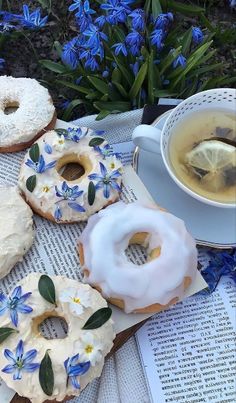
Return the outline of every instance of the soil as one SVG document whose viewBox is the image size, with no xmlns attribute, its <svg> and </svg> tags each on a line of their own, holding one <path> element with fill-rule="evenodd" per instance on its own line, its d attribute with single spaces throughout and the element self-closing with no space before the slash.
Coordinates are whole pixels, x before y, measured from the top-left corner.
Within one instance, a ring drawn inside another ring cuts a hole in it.
<svg viewBox="0 0 236 403">
<path fill-rule="evenodd" d="M 39 62 L 42 59 L 48 59 L 56 62 L 60 60 L 54 46 L 54 42 L 58 41 L 62 44 L 74 36 L 76 32 L 76 27 L 73 14 L 68 12 L 68 7 L 72 2 L 72 0 L 49 0 L 33 1 L 25 0 L 24 3 L 29 5 L 30 9 L 34 9 L 43 3 L 51 4 L 51 11 L 47 26 L 37 31 L 27 31 L 27 38 L 22 35 L 15 35 L 15 38 L 8 37 L 0 51 L 0 56 L 7 60 L 4 70 L 0 73 L 17 77 L 27 77 L 36 78 L 49 88 L 60 117 L 60 106 L 65 99 L 73 99 L 74 93 L 70 90 L 63 89 L 63 95 L 61 95 L 60 89 L 53 85 L 54 74 L 42 67 Z M 213 25 L 223 24 L 227 28 L 236 23 L 236 13 L 227 6 L 228 0 L 223 0 L 215 1 L 213 0 L 205 3 L 215 3 L 209 9 L 208 17 Z M 236 54 L 232 54 L 233 45 L 229 44 L 229 46 L 219 43 L 218 54 L 218 58 L 227 64 L 232 57 L 236 58 Z M 21 14 L 23 2 L 17 2 L 14 0 L 2 0 L 2 10 L 8 10 L 14 13 Z M 84 114 L 83 109 L 79 108 L 74 112 L 78 115 Z M 194 4 L 204 5 L 205 1 L 194 1 Z M 43 17 L 49 12 L 45 8 L 42 12 Z M 230 63 L 229 65 L 229 73 L 232 73 Z M 191 22 L 194 23 L 194 18 L 190 18 Z M 182 1 L 186 4 L 190 1 Z M 79 116 L 73 116 L 74 118 Z"/>
</svg>

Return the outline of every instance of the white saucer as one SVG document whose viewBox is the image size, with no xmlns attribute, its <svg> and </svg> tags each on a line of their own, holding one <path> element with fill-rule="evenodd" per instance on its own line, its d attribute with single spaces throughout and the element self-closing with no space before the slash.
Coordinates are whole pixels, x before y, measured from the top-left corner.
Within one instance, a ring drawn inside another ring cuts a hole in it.
<svg viewBox="0 0 236 403">
<path fill-rule="evenodd" d="M 184 220 L 188 229 L 195 238 L 198 244 L 218 248 L 229 248 L 236 247 L 236 209 L 225 209 L 207 205 L 198 201 L 187 194 L 178 187 L 169 175 L 162 161 L 161 155 L 148 152 L 142 150 L 137 147 L 134 154 L 133 164 L 134 168 L 154 199 L 158 204 L 177 216 Z M 167 116 L 172 111 L 168 111 L 157 119 L 154 123 L 157 128 L 162 128 Z"/>
</svg>

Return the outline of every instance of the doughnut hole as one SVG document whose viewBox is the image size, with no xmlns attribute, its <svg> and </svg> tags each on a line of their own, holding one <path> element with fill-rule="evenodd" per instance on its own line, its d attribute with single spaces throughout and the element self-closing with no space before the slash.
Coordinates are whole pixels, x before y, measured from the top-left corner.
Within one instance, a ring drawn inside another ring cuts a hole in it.
<svg viewBox="0 0 236 403">
<path fill-rule="evenodd" d="M 59 316 L 58 316 L 56 312 L 47 312 L 42 315 L 33 319 L 32 332 L 38 337 L 42 337 L 48 340 L 53 339 L 63 339 L 67 337 L 68 333 L 68 325 L 66 321 L 63 317 Z"/>
<path fill-rule="evenodd" d="M 141 265 L 156 258 L 160 256 L 161 251 L 161 247 L 156 247 L 156 248 L 148 252 L 148 246 L 150 234 L 146 232 L 141 232 L 133 235 L 129 241 L 129 245 L 125 251 L 128 260 L 136 265 Z M 133 257 L 135 254 L 135 258 Z"/>
<path fill-rule="evenodd" d="M 57 171 L 60 176 L 65 179 L 69 182 L 75 182 L 77 183 L 83 180 L 83 178 L 87 177 L 90 173 L 92 169 L 92 165 L 88 157 L 84 156 L 79 156 L 75 154 L 71 154 L 69 155 L 63 156 L 62 158 L 57 161 L 56 168 Z"/>
<path fill-rule="evenodd" d="M 4 106 L 4 110 L 3 111 L 5 115 L 8 115 L 14 113 L 18 110 L 19 106 L 19 103 L 16 101 L 13 102 L 7 101 Z"/>
</svg>

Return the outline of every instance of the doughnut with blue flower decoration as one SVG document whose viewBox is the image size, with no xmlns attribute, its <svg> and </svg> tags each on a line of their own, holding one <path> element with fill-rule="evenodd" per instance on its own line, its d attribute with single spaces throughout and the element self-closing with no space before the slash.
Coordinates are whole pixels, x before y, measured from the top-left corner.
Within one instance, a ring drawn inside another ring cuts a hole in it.
<svg viewBox="0 0 236 403">
<path fill-rule="evenodd" d="M 109 353 L 112 347 L 115 334 L 111 317 L 111 310 L 99 292 L 86 284 L 60 276 L 50 276 L 33 273 L 23 279 L 12 291 L 9 295 L 0 294 L 0 341 L 1 345 L 0 354 L 0 374 L 7 386 L 16 391 L 20 396 L 27 397 L 33 403 L 41 403 L 47 401 L 62 401 L 73 396 L 79 396 L 82 390 L 95 378 L 100 376 L 103 368 L 105 356 Z M 45 338 L 40 323 L 51 317 L 63 318 L 67 325 L 67 333 L 65 338 Z M 54 297 L 47 298 L 48 289 L 54 289 Z M 96 320 L 92 319 L 96 316 Z"/>
<path fill-rule="evenodd" d="M 97 133 L 87 128 L 74 126 L 66 129 L 58 129 L 45 133 L 29 150 L 24 159 L 21 169 L 18 183 L 20 188 L 24 194 L 26 200 L 35 212 L 48 219 L 58 223 L 69 223 L 87 220 L 89 216 L 100 210 L 107 205 L 113 203 L 118 200 L 121 191 L 122 165 L 119 155 L 112 153 L 112 148 L 105 140 L 101 131 Z M 78 164 L 83 167 L 83 172 L 82 176 L 76 178 L 70 177 L 69 178 L 63 177 L 63 172 L 66 166 L 71 163 Z"/>
</svg>

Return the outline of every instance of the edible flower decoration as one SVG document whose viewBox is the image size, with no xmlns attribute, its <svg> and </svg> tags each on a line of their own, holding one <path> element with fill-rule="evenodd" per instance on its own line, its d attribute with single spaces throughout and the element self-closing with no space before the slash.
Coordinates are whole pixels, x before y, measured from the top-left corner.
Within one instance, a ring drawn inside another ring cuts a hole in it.
<svg viewBox="0 0 236 403">
<path fill-rule="evenodd" d="M 59 135 L 53 143 L 53 146 L 56 150 L 60 152 L 63 151 L 63 150 L 65 146 L 65 139 L 64 135 L 60 135 L 60 137 Z"/>
<path fill-rule="evenodd" d="M 83 192 L 83 191 L 79 190 L 79 186 L 78 185 L 71 187 L 67 185 L 66 181 L 63 181 L 62 185 L 61 190 L 56 186 L 55 185 L 56 196 L 61 199 L 56 204 L 60 203 L 60 202 L 64 201 L 68 201 L 68 206 L 72 209 L 78 212 L 85 212 L 85 210 L 76 200 L 82 196 Z M 55 219 L 59 221 L 62 216 L 62 214 L 60 209 L 58 205 L 57 204 L 56 208 L 54 215 Z"/>
<path fill-rule="evenodd" d="M 64 362 L 64 366 L 67 374 L 67 384 L 70 380 L 75 389 L 80 389 L 80 385 L 78 380 L 77 377 L 83 375 L 88 371 L 90 367 L 90 363 L 89 361 L 85 362 L 79 362 L 79 354 L 76 354 L 76 355 L 70 358 L 70 357 Z"/>
<path fill-rule="evenodd" d="M 40 198 L 40 197 L 44 196 L 49 193 L 52 188 L 54 188 L 54 184 L 53 180 L 50 180 L 50 178 L 45 179 L 45 181 L 41 182 L 37 187 L 36 185 L 35 192 L 35 196 Z"/>
<path fill-rule="evenodd" d="M 111 189 L 113 189 L 119 192 L 121 192 L 121 187 L 118 185 L 117 180 L 121 175 L 121 174 L 118 170 L 108 171 L 104 164 L 100 162 L 100 169 L 101 173 L 100 174 L 96 173 L 92 174 L 89 175 L 88 178 L 93 181 L 97 181 L 95 188 L 97 190 L 101 188 L 103 188 L 103 194 L 105 198 L 109 198 Z"/>
<path fill-rule="evenodd" d="M 2 370 L 2 372 L 9 374 L 14 374 L 13 376 L 13 380 L 18 380 L 22 379 L 22 372 L 33 372 L 39 368 L 40 364 L 32 362 L 36 356 L 37 354 L 37 350 L 35 349 L 29 350 L 28 352 L 24 353 L 24 347 L 23 342 L 21 339 L 16 347 L 15 354 L 11 351 L 9 349 L 5 349 L 4 351 L 4 355 L 7 360 L 11 362 L 11 364 L 6 365 Z"/>
<path fill-rule="evenodd" d="M 79 315 L 83 313 L 84 309 L 91 306 L 89 291 L 87 290 L 82 289 L 78 290 L 70 288 L 63 291 L 59 298 L 61 302 L 69 302 L 70 311 L 75 315 Z"/>
<path fill-rule="evenodd" d="M 82 130 L 79 126 L 78 128 L 74 127 L 70 127 L 66 129 L 55 129 L 55 130 L 59 136 L 59 138 L 58 142 L 60 142 L 60 140 L 64 143 L 65 140 L 69 140 L 77 143 L 83 138 L 86 136 L 89 130 L 90 129 Z"/>
<path fill-rule="evenodd" d="M 93 147 L 95 151 L 96 151 L 105 158 L 111 155 L 112 153 L 112 147 L 108 144 L 107 143 L 104 147 L 96 146 Z"/>
<path fill-rule="evenodd" d="M 76 347 L 80 351 L 80 355 L 82 360 L 88 360 L 90 361 L 92 366 L 93 366 L 98 362 L 100 361 L 102 357 L 102 353 L 101 352 L 103 348 L 103 346 L 99 339 L 95 338 L 93 334 L 88 332 L 84 332 L 83 334 L 83 338 Z"/>
<path fill-rule="evenodd" d="M 32 293 L 30 292 L 26 293 L 22 295 L 22 287 L 18 285 L 13 291 L 10 297 L 8 299 L 2 292 L 0 295 L 0 316 L 1 316 L 7 311 L 9 311 L 11 320 L 13 324 L 17 327 L 18 325 L 18 313 L 27 314 L 32 312 L 34 310 L 29 306 L 24 304 L 25 301 L 29 298 Z"/>
<path fill-rule="evenodd" d="M 33 160 L 29 159 L 24 163 L 31 168 L 37 173 L 41 174 L 45 172 L 45 171 L 54 167 L 55 167 L 56 163 L 56 161 L 53 161 L 47 164 L 46 163 L 42 154 L 41 156 L 40 154 L 39 159 L 39 160 L 35 162 Z"/>
</svg>

